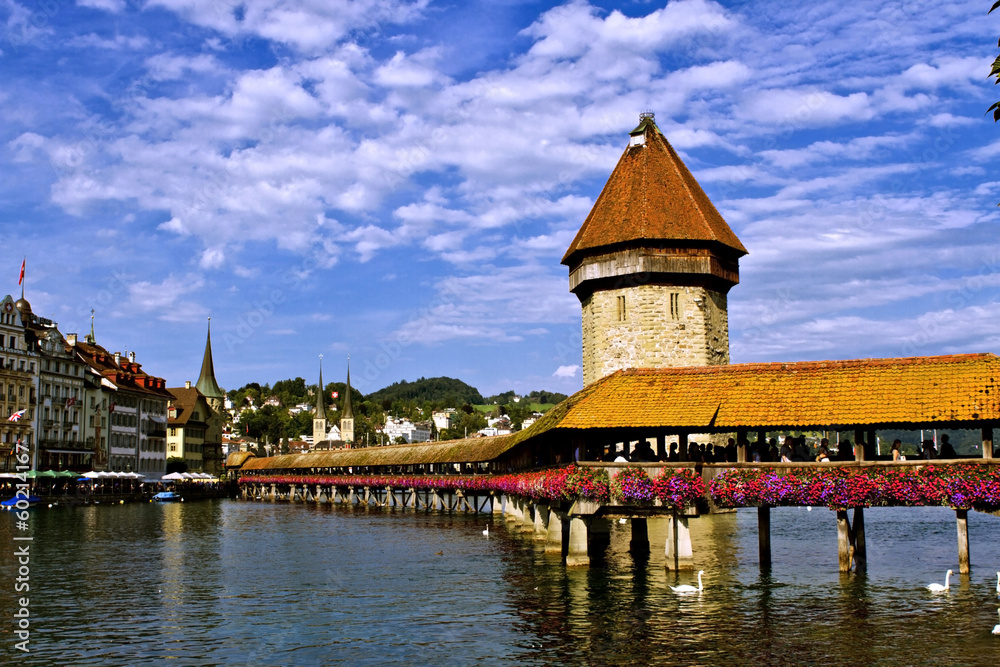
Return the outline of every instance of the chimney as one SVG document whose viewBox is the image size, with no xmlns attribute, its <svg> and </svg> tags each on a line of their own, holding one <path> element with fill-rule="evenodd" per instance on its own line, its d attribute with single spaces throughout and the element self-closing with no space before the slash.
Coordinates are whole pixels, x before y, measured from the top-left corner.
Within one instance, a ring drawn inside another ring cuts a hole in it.
<svg viewBox="0 0 1000 667">
<path fill-rule="evenodd" d="M 66 336 L 67 343 L 71 346 L 75 346 L 77 343 L 78 334 L 74 333 L 68 333 Z"/>
<path fill-rule="evenodd" d="M 120 360 L 121 354 L 117 351 L 113 353 L 114 362 L 117 366 L 118 365 Z"/>
<path fill-rule="evenodd" d="M 191 381 L 189 380 L 187 381 L 185 381 L 185 387 L 186 389 L 190 389 L 191 387 Z"/>
<path fill-rule="evenodd" d="M 128 353 L 129 358 L 130 362 L 135 363 L 136 354 L 135 351 L 133 351 Z"/>
</svg>

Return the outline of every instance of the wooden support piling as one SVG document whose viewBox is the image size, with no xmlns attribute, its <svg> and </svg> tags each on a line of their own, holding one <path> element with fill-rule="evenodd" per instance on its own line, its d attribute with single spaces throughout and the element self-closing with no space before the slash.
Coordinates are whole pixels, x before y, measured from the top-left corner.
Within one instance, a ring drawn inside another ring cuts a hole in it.
<svg viewBox="0 0 1000 667">
<path fill-rule="evenodd" d="M 765 505 L 757 508 L 758 512 L 758 546 L 759 566 L 762 571 L 766 571 L 770 569 L 772 564 L 771 541 L 770 536 L 770 507 Z"/>
<path fill-rule="evenodd" d="M 867 572 L 866 544 L 865 535 L 864 507 L 856 507 L 854 510 L 853 539 L 855 572 Z"/>
<path fill-rule="evenodd" d="M 650 552 L 647 518 L 632 518 L 629 522 L 631 530 L 631 535 L 629 547 L 630 552 L 634 555 L 641 556 L 647 556 Z"/>
<path fill-rule="evenodd" d="M 969 574 L 970 570 L 970 562 L 968 524 L 967 520 L 968 510 L 964 509 L 956 509 L 959 570 L 960 574 Z"/>
<path fill-rule="evenodd" d="M 837 510 L 838 545 L 839 568 L 840 572 L 850 572 L 853 557 L 853 549 L 851 543 L 851 528 L 849 518 L 846 510 Z"/>
<path fill-rule="evenodd" d="M 982 457 L 987 460 L 991 460 L 993 457 L 993 430 L 992 426 L 981 428 L 982 450 Z"/>
</svg>

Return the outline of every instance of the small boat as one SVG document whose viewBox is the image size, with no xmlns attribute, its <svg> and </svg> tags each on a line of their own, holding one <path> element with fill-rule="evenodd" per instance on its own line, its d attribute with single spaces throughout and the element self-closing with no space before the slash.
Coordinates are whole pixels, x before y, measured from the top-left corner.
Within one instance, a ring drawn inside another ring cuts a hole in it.
<svg viewBox="0 0 1000 667">
<path fill-rule="evenodd" d="M 18 503 L 27 500 L 30 508 L 41 502 L 41 498 L 33 495 L 32 495 L 27 498 L 20 496 L 15 496 L 9 499 L 0 502 L 0 508 L 7 510 L 12 510 L 17 508 Z"/>
<path fill-rule="evenodd" d="M 182 500 L 181 496 L 172 491 L 164 491 L 156 494 L 152 497 L 152 501 L 163 502 L 169 502 L 180 501 Z"/>
</svg>

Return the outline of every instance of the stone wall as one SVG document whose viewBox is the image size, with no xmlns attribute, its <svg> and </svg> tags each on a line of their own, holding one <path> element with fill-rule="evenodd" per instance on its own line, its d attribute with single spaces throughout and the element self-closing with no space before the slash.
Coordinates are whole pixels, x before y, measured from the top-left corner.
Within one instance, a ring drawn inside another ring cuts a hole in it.
<svg viewBox="0 0 1000 667">
<path fill-rule="evenodd" d="M 636 367 L 660 367 L 729 364 L 729 351 L 727 295 L 701 287 L 682 287 L 648 284 L 614 289 L 597 291 L 582 302 L 583 382 L 585 386 L 620 369 Z M 677 300 L 672 304 L 671 294 Z"/>
</svg>

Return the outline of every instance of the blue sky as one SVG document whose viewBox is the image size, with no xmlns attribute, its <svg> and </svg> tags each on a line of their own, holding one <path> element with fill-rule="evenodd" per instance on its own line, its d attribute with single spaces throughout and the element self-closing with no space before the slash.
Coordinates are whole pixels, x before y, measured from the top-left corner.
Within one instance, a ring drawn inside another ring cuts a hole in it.
<svg viewBox="0 0 1000 667">
<path fill-rule="evenodd" d="M 618 159 L 641 110 L 649 110 L 749 251 L 729 300 L 732 362 L 804 360 L 1000 351 L 1000 249 L 998 229 L 1000 130 L 984 112 L 1000 93 L 986 77 L 1000 33 L 1000 17 L 986 15 L 990 2 L 735 2 L 605 3 L 270 0 L 53 0 L 47 3 L 0 0 L 0 223 L 7 292 L 17 295 L 20 260 L 27 255 L 26 295 L 36 312 L 56 320 L 63 332 L 87 332 L 94 308 L 98 341 L 110 350 L 134 350 L 145 369 L 175 385 L 198 376 L 207 318 L 211 316 L 218 382 L 227 389 L 301 375 L 314 383 L 321 353 L 328 381 L 341 378 L 350 354 L 353 384 L 366 393 L 397 381 L 444 375 L 461 378 L 487 394 L 538 389 L 572 392 L 580 388 L 580 311 L 559 261 Z"/>
</svg>

